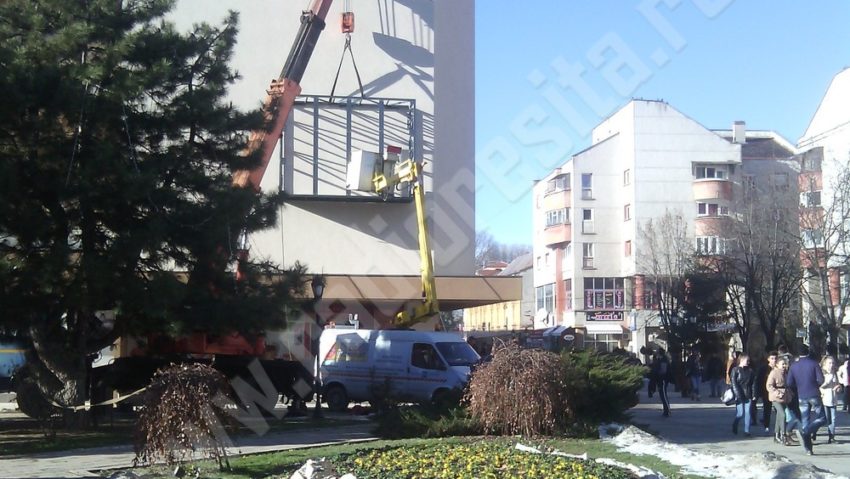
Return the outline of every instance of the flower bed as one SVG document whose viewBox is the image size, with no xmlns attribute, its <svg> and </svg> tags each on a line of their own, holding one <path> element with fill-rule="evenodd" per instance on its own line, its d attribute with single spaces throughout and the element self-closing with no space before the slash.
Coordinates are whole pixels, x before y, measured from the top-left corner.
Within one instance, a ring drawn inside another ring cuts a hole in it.
<svg viewBox="0 0 850 479">
<path fill-rule="evenodd" d="M 610 479 L 630 479 L 634 477 L 630 472 L 619 468 L 589 461 L 547 454 L 534 454 L 516 450 L 509 443 L 500 441 L 478 441 L 480 442 L 437 444 L 424 446 L 391 447 L 368 451 L 346 457 L 338 469 L 354 474 L 359 479 L 415 479 L 507 478 Z"/>
</svg>

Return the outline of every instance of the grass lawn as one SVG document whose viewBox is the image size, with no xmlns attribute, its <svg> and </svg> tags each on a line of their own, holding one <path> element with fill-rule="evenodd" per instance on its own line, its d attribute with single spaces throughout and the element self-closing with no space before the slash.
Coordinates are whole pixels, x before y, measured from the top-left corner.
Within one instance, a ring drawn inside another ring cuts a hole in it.
<svg viewBox="0 0 850 479">
<path fill-rule="evenodd" d="M 329 464 L 340 465 L 347 459 L 352 460 L 351 455 L 365 457 L 367 453 L 386 448 L 405 448 L 408 456 L 424 455 L 425 451 L 443 446 L 456 446 L 459 450 L 465 445 L 486 443 L 494 443 L 504 447 L 505 452 L 510 451 L 517 442 L 544 449 L 556 449 L 562 452 L 579 455 L 586 452 L 590 458 L 605 457 L 632 464 L 647 467 L 672 479 L 695 479 L 699 476 L 682 475 L 679 468 L 651 456 L 640 456 L 617 452 L 614 446 L 599 440 L 585 439 L 554 438 L 527 440 L 512 438 L 450 437 L 452 438 L 387 440 L 299 449 L 270 453 L 243 456 L 230 459 L 231 470 L 221 472 L 213 462 L 205 461 L 195 463 L 204 478 L 235 479 L 287 477 L 309 459 L 326 459 Z M 174 477 L 166 467 L 153 467 L 134 471 L 147 478 L 153 479 Z M 429 477 L 485 477 L 453 469 L 449 476 L 424 476 Z M 350 471 L 341 466 L 336 472 L 338 476 Z M 400 452 L 385 455 L 390 459 L 404 455 Z M 525 474 L 517 477 L 537 477 Z M 493 477 L 512 477 L 504 474 Z M 387 477 L 386 473 L 374 477 Z M 407 477 L 419 477 L 412 473 Z M 484 457 L 482 462 L 488 462 L 488 458 Z M 396 469 L 404 466 L 397 463 Z"/>
<path fill-rule="evenodd" d="M 28 418 L 17 417 L 0 419 L 0 457 L 27 455 L 39 453 L 85 448 L 109 446 L 132 446 L 136 420 L 132 418 L 115 419 L 111 422 L 104 422 L 98 429 L 84 430 L 57 430 L 54 437 L 46 437 L 36 421 Z M 310 418 L 281 419 L 267 418 L 271 433 L 275 432 L 322 427 L 334 427 L 362 423 L 362 420 L 348 419 L 331 419 L 327 418 L 317 421 Z M 244 427 L 241 433 L 248 435 L 254 433 Z"/>
</svg>

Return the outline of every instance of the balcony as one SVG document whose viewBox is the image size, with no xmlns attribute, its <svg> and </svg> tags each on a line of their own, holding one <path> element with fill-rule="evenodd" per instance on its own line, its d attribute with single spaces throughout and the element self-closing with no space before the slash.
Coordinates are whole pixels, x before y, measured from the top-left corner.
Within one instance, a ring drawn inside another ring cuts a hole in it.
<svg viewBox="0 0 850 479">
<path fill-rule="evenodd" d="M 728 222 L 732 220 L 730 216 L 698 216 L 695 221 L 695 236 L 714 236 L 723 231 L 728 231 Z"/>
<path fill-rule="evenodd" d="M 802 192 L 805 191 L 819 191 L 823 189 L 823 174 L 819 171 L 814 171 L 810 172 L 803 172 L 798 175 L 798 190 Z"/>
<path fill-rule="evenodd" d="M 571 207 L 571 190 L 562 190 L 547 194 L 543 197 L 542 206 L 542 210 L 546 211 Z"/>
<path fill-rule="evenodd" d="M 725 179 L 702 179 L 695 180 L 692 188 L 695 201 L 716 199 L 729 200 L 733 200 L 732 182 Z"/>
<path fill-rule="evenodd" d="M 554 225 L 546 228 L 543 232 L 543 241 L 546 246 L 553 246 L 565 243 L 568 243 L 572 241 L 572 225 L 568 223 L 564 224 Z"/>
</svg>

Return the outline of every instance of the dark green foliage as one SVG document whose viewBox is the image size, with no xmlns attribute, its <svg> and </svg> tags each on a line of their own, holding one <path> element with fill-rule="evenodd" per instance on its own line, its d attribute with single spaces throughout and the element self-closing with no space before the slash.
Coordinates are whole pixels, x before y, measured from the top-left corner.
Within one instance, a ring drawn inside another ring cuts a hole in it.
<svg viewBox="0 0 850 479">
<path fill-rule="evenodd" d="M 460 436 L 481 434 L 483 430 L 478 422 L 471 417 L 462 403 L 463 391 L 455 388 L 443 395 L 437 403 L 417 405 L 391 407 L 381 411 L 377 418 L 377 426 L 374 433 L 381 437 L 390 439 Z"/>
<path fill-rule="evenodd" d="M 229 66 L 237 32 L 237 15 L 231 12 L 220 26 L 198 25 L 184 34 L 162 19 L 175 3 L 171 0 L 11 0 L 0 2 L 0 217 L 0 330 L 29 343 L 34 353 L 32 367 L 49 380 L 38 383 L 45 394 L 64 406 L 83 403 L 87 356 L 109 344 L 120 334 L 156 332 L 177 333 L 198 329 L 219 332 L 235 329 L 248 335 L 282 323 L 281 307 L 303 287 L 300 268 L 286 272 L 262 260 L 244 265 L 246 281 L 235 283 L 232 270 L 241 230 L 255 231 L 274 224 L 280 198 L 231 187 L 232 172 L 257 163 L 256 155 L 243 156 L 248 133 L 263 126 L 260 112 L 239 113 L 225 96 L 237 75 Z M 95 312 L 108 309 L 117 312 L 114 328 L 103 327 Z"/>
<path fill-rule="evenodd" d="M 575 413 L 576 423 L 594 426 L 599 423 L 622 420 L 624 412 L 638 403 L 637 393 L 642 386 L 646 368 L 640 364 L 636 364 L 626 355 L 610 353 L 600 353 L 589 351 L 564 351 L 561 356 L 561 361 L 564 378 L 567 388 L 568 401 Z"/>
<path fill-rule="evenodd" d="M 220 468 L 229 467 L 225 446 L 230 442 L 229 435 L 236 430 L 236 421 L 226 408 L 235 404 L 233 400 L 234 395 L 225 376 L 210 366 L 201 364 L 184 364 L 171 366 L 157 372 L 152 382 L 145 393 L 144 403 L 138 421 L 134 464 L 152 464 L 162 460 L 170 465 L 184 460 L 205 457 L 216 460 Z"/>
</svg>

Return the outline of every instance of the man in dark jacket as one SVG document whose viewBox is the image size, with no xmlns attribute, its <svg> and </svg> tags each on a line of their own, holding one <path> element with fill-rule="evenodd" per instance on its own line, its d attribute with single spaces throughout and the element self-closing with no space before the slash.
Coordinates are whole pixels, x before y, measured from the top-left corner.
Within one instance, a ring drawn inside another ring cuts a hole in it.
<svg viewBox="0 0 850 479">
<path fill-rule="evenodd" d="M 667 418 L 670 414 L 670 406 L 668 396 L 667 388 L 672 376 L 672 371 L 671 366 L 664 349 L 659 348 L 657 355 L 658 360 L 656 373 L 657 381 L 657 388 L 663 409 L 663 416 Z"/>
<path fill-rule="evenodd" d="M 750 405 L 755 399 L 756 394 L 754 385 L 755 383 L 755 372 L 750 368 L 748 355 L 739 355 L 737 366 L 733 367 L 730 374 L 730 386 L 734 394 L 736 407 L 736 414 L 732 426 L 733 434 L 737 434 L 739 422 L 743 419 L 744 425 L 744 432 L 746 436 L 750 436 L 750 427 L 751 423 L 750 412 L 751 412 Z"/>
<path fill-rule="evenodd" d="M 720 357 L 715 352 L 708 360 L 705 372 L 710 382 L 710 397 L 720 397 L 722 393 L 720 383 L 724 377 L 724 366 Z"/>
<path fill-rule="evenodd" d="M 769 399 L 766 385 L 768 376 L 775 366 L 778 355 L 778 351 L 770 351 L 767 356 L 767 360 L 759 365 L 756 376 L 756 389 L 757 395 L 762 401 L 763 410 L 761 423 L 765 428 L 765 432 L 769 432 L 772 405 Z M 755 421 L 756 416 L 754 412 L 752 417 Z"/>
<path fill-rule="evenodd" d="M 826 420 L 819 387 L 824 381 L 822 370 L 818 362 L 811 357 L 808 346 L 803 345 L 800 358 L 790 367 L 786 383 L 786 389 L 790 388 L 795 391 L 799 401 L 802 425 L 796 432 L 803 447 L 808 455 L 813 455 L 811 434 L 816 433 L 818 428 L 825 424 Z"/>
</svg>

